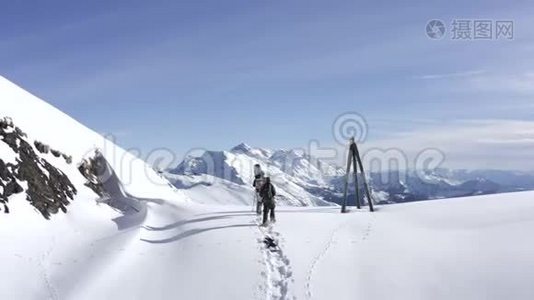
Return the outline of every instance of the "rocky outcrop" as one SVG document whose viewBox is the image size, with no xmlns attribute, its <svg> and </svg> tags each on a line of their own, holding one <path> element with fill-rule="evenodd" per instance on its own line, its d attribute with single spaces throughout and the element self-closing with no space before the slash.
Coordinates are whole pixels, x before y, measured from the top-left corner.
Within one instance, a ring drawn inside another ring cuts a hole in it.
<svg viewBox="0 0 534 300">
<path fill-rule="evenodd" d="M 14 194 L 20 193 L 24 190 L 17 181 L 13 174 L 15 168 L 14 164 L 6 163 L 0 158 L 0 202 L 3 206 L 4 213 L 9 213 L 9 209 L 7 205 L 8 200 L 10 196 Z"/>
<path fill-rule="evenodd" d="M 35 147 L 40 153 L 45 154 L 52 153 L 52 155 L 59 158 L 60 156 L 64 159 L 66 163 L 71 164 L 72 162 L 72 156 L 65 154 L 58 150 L 52 149 L 47 145 L 39 141 L 34 141 L 34 145 Z"/>
<path fill-rule="evenodd" d="M 101 198 L 109 198 L 109 192 L 105 190 L 102 180 L 107 170 L 106 166 L 106 162 L 98 150 L 96 150 L 94 157 L 89 157 L 85 159 L 78 165 L 78 169 L 82 175 L 86 178 L 85 186 L 86 186 L 92 190 Z"/>
<path fill-rule="evenodd" d="M 35 149 L 29 142 L 26 135 L 20 128 L 16 127 L 9 118 L 0 119 L 0 141 L 8 145 L 17 157 L 15 162 L 5 162 L 0 159 L 0 186 L 3 188 L 0 191 L 0 202 L 4 207 L 4 212 L 9 213 L 8 202 L 10 196 L 17 193 L 24 192 L 21 182 L 26 182 L 26 198 L 45 218 L 49 219 L 51 215 L 60 211 L 67 212 L 67 206 L 77 193 L 76 189 L 68 177 L 59 169 L 55 167 L 46 159 L 40 156 L 37 152 L 47 154 L 49 150 L 54 156 L 58 157 L 62 156 L 67 163 L 72 162 L 72 158 L 56 150 L 52 150 L 49 146 L 39 142 L 34 142 Z"/>
</svg>

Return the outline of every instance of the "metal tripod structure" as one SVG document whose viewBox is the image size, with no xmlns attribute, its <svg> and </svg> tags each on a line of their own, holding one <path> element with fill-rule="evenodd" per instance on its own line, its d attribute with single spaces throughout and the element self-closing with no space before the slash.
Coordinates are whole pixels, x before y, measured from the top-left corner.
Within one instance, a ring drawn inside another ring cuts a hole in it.
<svg viewBox="0 0 534 300">
<path fill-rule="evenodd" d="M 364 171 L 362 162 L 360 157 L 358 148 L 353 137 L 350 140 L 349 152 L 347 162 L 347 170 L 345 179 L 344 196 L 343 204 L 341 210 L 342 214 L 343 213 L 347 212 L 347 207 L 348 187 L 351 165 L 354 165 L 354 179 L 355 187 L 356 205 L 359 210 L 361 207 L 359 192 L 358 175 L 358 166 L 360 171 L 363 182 L 364 188 L 368 201 L 370 211 L 373 212 L 374 210 L 372 199 L 370 193 Z"/>
</svg>

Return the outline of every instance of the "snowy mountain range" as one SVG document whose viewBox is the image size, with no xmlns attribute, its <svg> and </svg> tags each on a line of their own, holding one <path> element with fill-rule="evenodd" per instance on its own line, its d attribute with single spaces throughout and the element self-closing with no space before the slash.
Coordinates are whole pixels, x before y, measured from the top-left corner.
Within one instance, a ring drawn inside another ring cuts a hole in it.
<svg viewBox="0 0 534 300">
<path fill-rule="evenodd" d="M 230 190 L 240 189 L 240 196 L 253 197 L 251 186 L 253 165 L 258 163 L 270 174 L 281 193 L 279 200 L 282 204 L 291 205 L 319 206 L 342 203 L 345 177 L 343 168 L 314 159 L 305 153 L 294 150 L 276 150 L 257 148 L 242 143 L 226 151 L 206 151 L 199 157 L 188 156 L 177 167 L 168 171 L 165 176 L 177 187 L 192 195 L 201 186 L 209 186 L 213 190 L 219 190 L 217 194 L 226 193 Z M 394 203 L 498 193 L 529 190 L 534 190 L 534 174 L 523 172 L 487 170 L 460 170 L 436 169 L 431 172 L 399 171 L 372 173 L 367 176 L 372 192 L 373 200 L 378 203 Z M 349 187 L 349 205 L 355 205 L 354 190 L 352 183 Z M 238 202 L 242 203 L 248 199 L 240 198 Z M 235 202 L 230 199 L 217 202 Z M 193 200 L 199 197 L 191 196 Z"/>
<path fill-rule="evenodd" d="M 324 200 L 320 196 L 308 191 L 308 188 L 327 189 L 329 180 L 324 174 L 342 175 L 337 168 L 324 164 L 314 165 L 306 155 L 292 150 L 271 150 L 251 147 L 246 144 L 242 143 L 227 151 L 206 151 L 199 157 L 188 156 L 175 168 L 165 174 L 169 181 L 189 195 L 194 201 L 197 197 L 192 196 L 196 189 L 209 186 L 212 193 L 219 195 L 226 194 L 228 190 L 239 190 L 239 194 L 246 198 L 232 198 L 216 201 L 220 203 L 236 203 L 250 202 L 252 198 L 253 166 L 258 163 L 271 178 L 277 189 L 278 195 L 278 200 L 280 204 L 296 206 L 328 206 L 333 204 Z"/>
</svg>

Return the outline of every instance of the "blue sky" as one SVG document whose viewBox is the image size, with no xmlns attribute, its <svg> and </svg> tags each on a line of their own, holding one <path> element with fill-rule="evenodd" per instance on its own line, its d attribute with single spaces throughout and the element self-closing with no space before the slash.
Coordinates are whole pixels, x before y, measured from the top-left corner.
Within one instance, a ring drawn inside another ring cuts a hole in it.
<svg viewBox="0 0 534 300">
<path fill-rule="evenodd" d="M 0 68 L 1 74 L 99 132 L 115 134 L 119 144 L 127 148 L 137 148 L 146 153 L 152 149 L 166 147 L 180 154 L 194 147 L 226 149 L 242 141 L 262 147 L 301 147 L 313 138 L 325 145 L 335 144 L 331 131 L 332 124 L 338 115 L 354 110 L 366 118 L 369 128 L 366 145 L 418 149 L 430 144 L 452 153 L 451 144 L 471 149 L 468 157 L 451 157 L 458 166 L 487 167 L 496 159 L 514 158 L 518 162 L 509 168 L 524 167 L 521 151 L 534 140 L 534 58 L 533 5 L 526 1 L 439 1 L 403 2 L 309 1 L 99 1 L 88 2 L 66 1 L 4 2 L 0 14 Z M 514 40 L 468 41 L 451 40 L 449 29 L 453 19 L 514 20 Z M 443 40 L 431 40 L 425 34 L 425 25 L 431 19 L 442 19 L 448 30 Z M 452 130 L 458 133 L 445 140 L 435 138 Z M 496 136 L 494 128 L 511 128 Z"/>
</svg>

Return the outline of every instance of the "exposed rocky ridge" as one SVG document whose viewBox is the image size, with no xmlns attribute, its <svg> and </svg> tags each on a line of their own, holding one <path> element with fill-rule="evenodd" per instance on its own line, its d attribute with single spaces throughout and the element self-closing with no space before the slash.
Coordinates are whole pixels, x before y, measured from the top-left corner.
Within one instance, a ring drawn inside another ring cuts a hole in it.
<svg viewBox="0 0 534 300">
<path fill-rule="evenodd" d="M 60 210 L 66 213 L 67 207 L 77 193 L 75 186 L 71 183 L 70 179 L 59 169 L 55 167 L 46 159 L 40 156 L 37 152 L 46 154 L 49 150 L 54 157 L 63 157 L 67 163 L 72 163 L 72 157 L 55 150 L 40 142 L 34 141 L 35 148 L 29 143 L 27 135 L 19 128 L 15 126 L 10 118 L 2 118 L 0 121 L 0 140 L 12 149 L 16 161 L 6 162 L 0 158 L 0 188 L 0 203 L 3 204 L 5 213 L 9 213 L 8 202 L 11 195 L 26 191 L 26 198 L 46 219 Z M 22 182 L 26 183 L 26 190 L 23 187 Z"/>
<path fill-rule="evenodd" d="M 85 158 L 78 166 L 78 169 L 82 175 L 86 178 L 85 186 L 86 186 L 92 190 L 101 198 L 109 198 L 109 192 L 105 189 L 101 178 L 105 175 L 107 169 L 105 163 L 107 162 L 103 158 L 100 152 L 96 149 L 94 156 Z"/>
<path fill-rule="evenodd" d="M 8 200 L 11 195 L 21 193 L 23 189 L 20 184 L 18 184 L 17 180 L 13 174 L 16 166 L 10 163 L 5 163 L 0 157 L 0 203 L 3 204 L 3 209 L 5 213 L 9 213 L 9 209 L 7 205 Z"/>
</svg>

